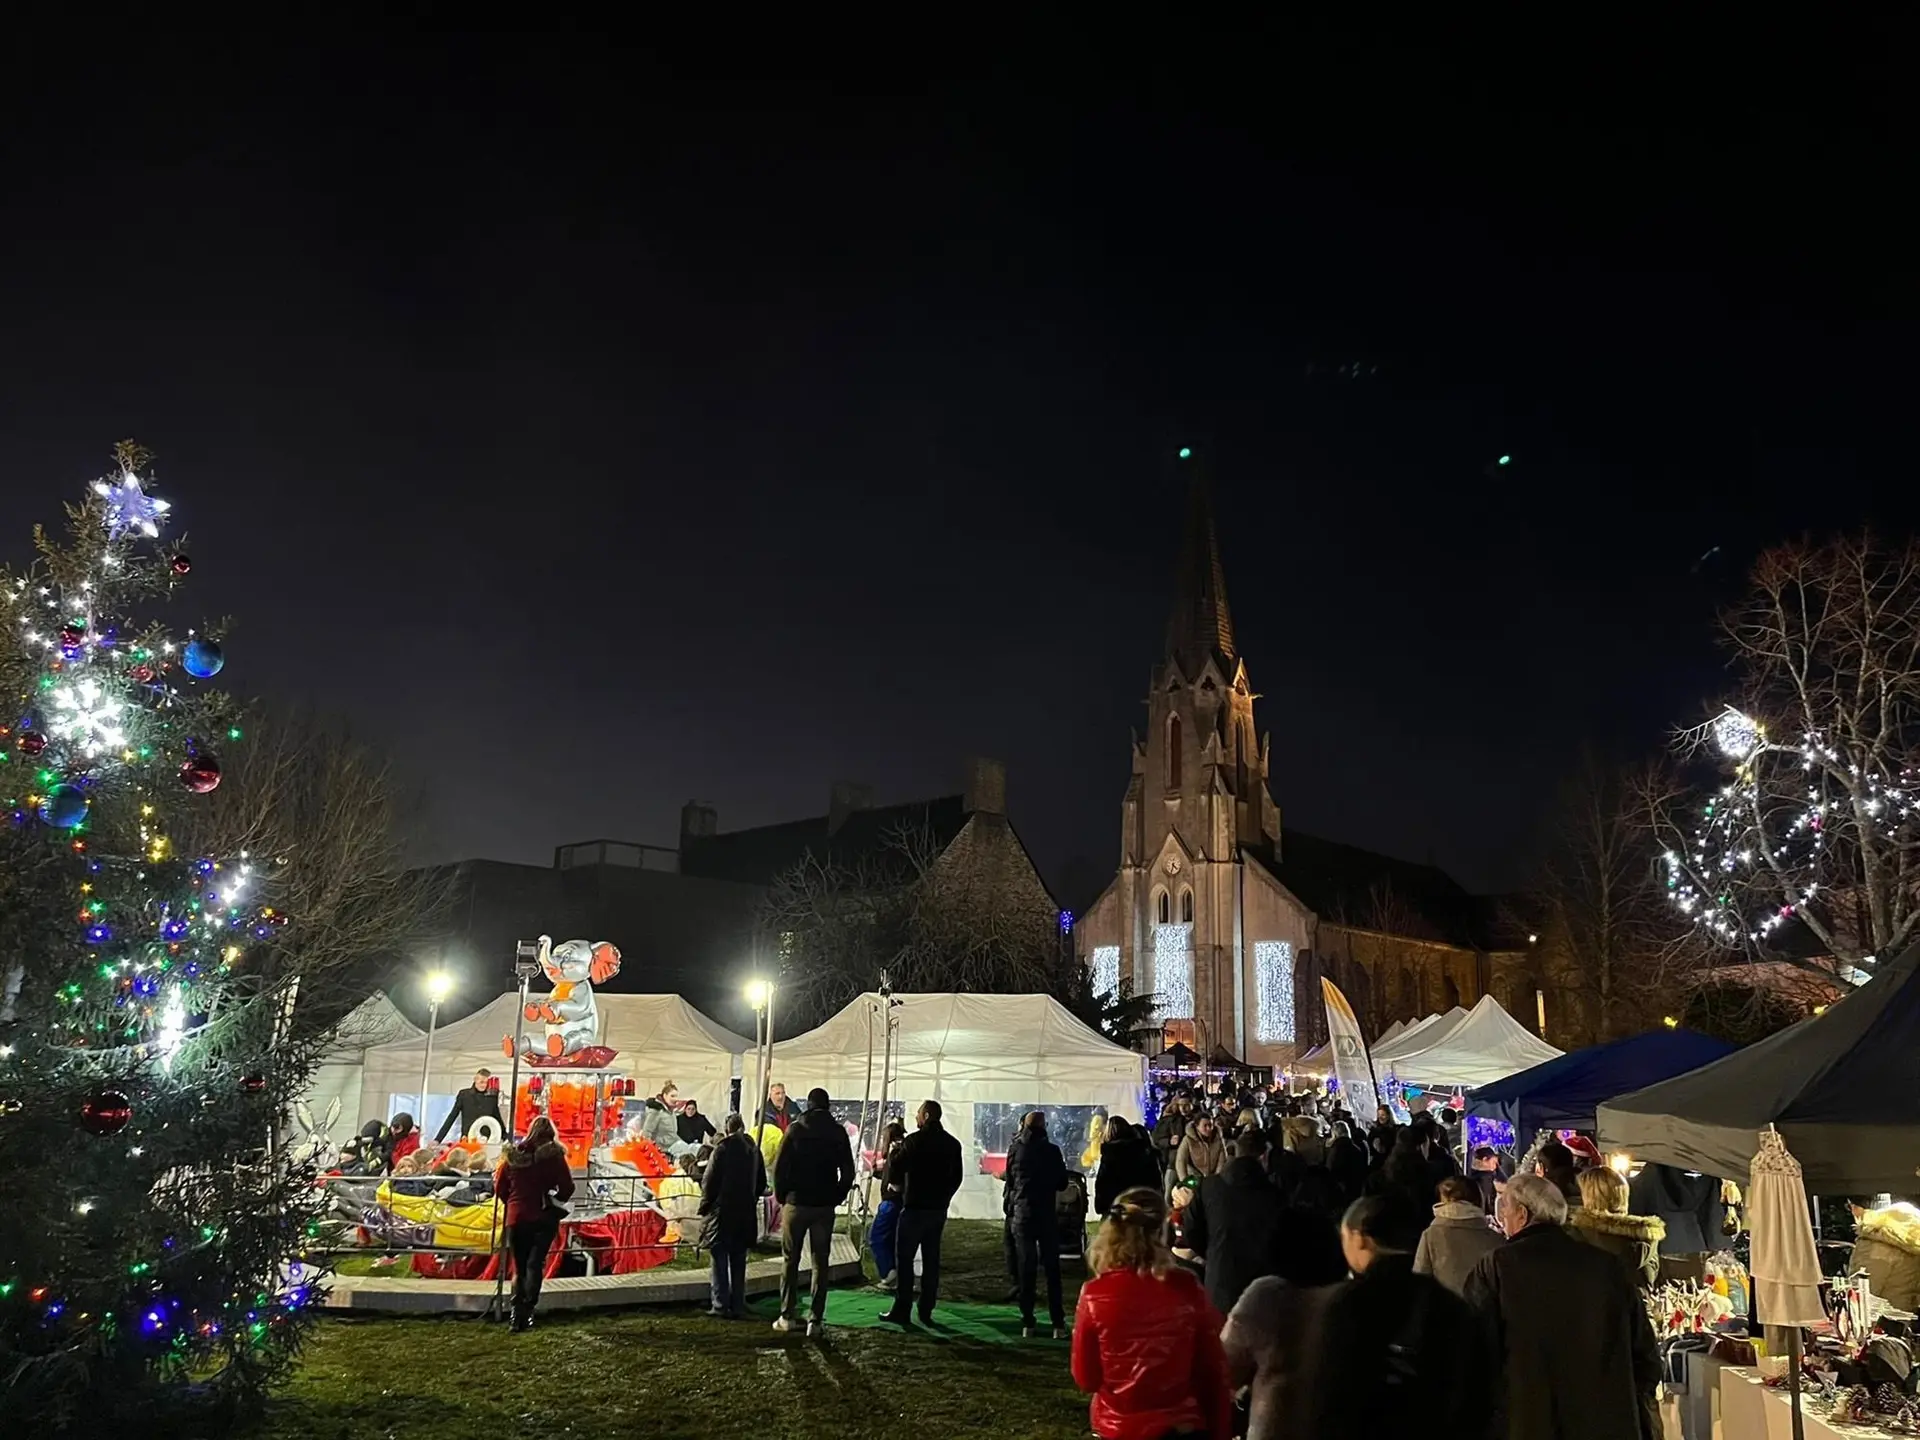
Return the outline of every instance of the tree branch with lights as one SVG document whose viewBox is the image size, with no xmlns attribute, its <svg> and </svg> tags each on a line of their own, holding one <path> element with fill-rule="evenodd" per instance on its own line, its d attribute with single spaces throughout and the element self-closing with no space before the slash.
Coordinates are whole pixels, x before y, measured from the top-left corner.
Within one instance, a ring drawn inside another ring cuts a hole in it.
<svg viewBox="0 0 1920 1440">
<path fill-rule="evenodd" d="M 1920 543 L 1889 544 L 1866 534 L 1778 547 L 1757 560 L 1747 595 L 1721 618 L 1723 638 L 1741 678 L 1736 692 L 1715 717 L 1679 737 L 1682 755 L 1717 762 L 1726 777 L 1696 809 L 1654 805 L 1670 899 L 1707 935 L 1733 951 L 1845 980 L 1863 978 L 1875 961 L 1896 953 L 1920 934 Z M 1803 926 L 1826 955 L 1810 955 L 1790 942 L 1792 925 Z"/>
</svg>

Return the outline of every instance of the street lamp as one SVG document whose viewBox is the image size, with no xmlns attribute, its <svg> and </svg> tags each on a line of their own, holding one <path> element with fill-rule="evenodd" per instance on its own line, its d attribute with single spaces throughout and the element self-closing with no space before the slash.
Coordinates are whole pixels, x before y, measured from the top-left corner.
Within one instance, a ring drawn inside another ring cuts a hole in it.
<svg viewBox="0 0 1920 1440">
<path fill-rule="evenodd" d="M 745 986 L 745 998 L 756 1014 L 756 1083 L 754 1107 L 749 1121 L 756 1146 L 761 1143 L 767 1095 L 767 1075 L 772 1047 L 774 984 L 756 977 Z"/>
<path fill-rule="evenodd" d="M 442 1002 L 454 989 L 454 978 L 445 970 L 433 970 L 424 977 L 423 986 L 429 1001 L 429 1024 L 427 1031 L 419 1105 L 420 1114 L 416 1118 L 416 1122 L 423 1130 L 427 1122 L 426 1110 L 434 1033 L 437 1023 L 438 1011 Z"/>
</svg>

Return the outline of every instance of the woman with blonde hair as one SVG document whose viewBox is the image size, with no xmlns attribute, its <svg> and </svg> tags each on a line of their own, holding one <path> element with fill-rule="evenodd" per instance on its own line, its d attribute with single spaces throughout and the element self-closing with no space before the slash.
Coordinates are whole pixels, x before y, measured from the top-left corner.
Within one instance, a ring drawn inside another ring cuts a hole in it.
<svg viewBox="0 0 1920 1440">
<path fill-rule="evenodd" d="M 1567 1230 L 1582 1241 L 1618 1256 L 1638 1289 L 1648 1291 L 1659 1283 L 1660 1267 L 1659 1245 L 1666 1235 L 1664 1223 L 1659 1217 L 1629 1215 L 1630 1194 L 1626 1181 L 1606 1165 L 1580 1170 L 1576 1179 L 1582 1202 L 1569 1210 Z"/>
<path fill-rule="evenodd" d="M 1079 1388 L 1092 1394 L 1091 1429 L 1100 1440 L 1228 1440 L 1232 1423 L 1232 1388 L 1220 1339 L 1222 1321 L 1196 1277 L 1176 1265 L 1164 1239 L 1168 1216 L 1167 1203 L 1156 1190 L 1137 1186 L 1116 1197 L 1087 1253 L 1094 1277 L 1081 1289 L 1073 1331 L 1072 1371 Z"/>
</svg>

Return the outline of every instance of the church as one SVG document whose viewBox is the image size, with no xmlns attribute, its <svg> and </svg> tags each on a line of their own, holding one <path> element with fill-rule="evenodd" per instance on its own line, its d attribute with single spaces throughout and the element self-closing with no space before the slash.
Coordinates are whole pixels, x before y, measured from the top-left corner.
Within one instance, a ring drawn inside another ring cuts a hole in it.
<svg viewBox="0 0 1920 1440">
<path fill-rule="evenodd" d="M 1181 453 L 1194 471 L 1165 649 L 1149 683 L 1146 734 L 1133 737 L 1131 776 L 1122 802 L 1119 864 L 1114 879 L 1075 926 L 1075 951 L 1101 992 L 1128 980 L 1135 993 L 1153 993 L 1166 1040 L 1254 1065 L 1282 1067 L 1326 1036 L 1320 977 L 1341 985 L 1371 1038 L 1388 1024 L 1495 995 L 1520 1022 L 1533 1027 L 1539 997 L 1525 935 L 1506 935 L 1498 902 L 1471 894 L 1441 871 L 1286 828 L 1273 794 L 1270 738 L 1257 730 L 1253 684 L 1232 625 L 1210 491 L 1196 461 Z"/>
</svg>

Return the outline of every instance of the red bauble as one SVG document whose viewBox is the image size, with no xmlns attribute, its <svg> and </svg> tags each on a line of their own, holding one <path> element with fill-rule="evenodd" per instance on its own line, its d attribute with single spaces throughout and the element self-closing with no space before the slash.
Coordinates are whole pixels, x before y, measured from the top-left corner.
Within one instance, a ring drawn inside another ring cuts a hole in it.
<svg viewBox="0 0 1920 1440">
<path fill-rule="evenodd" d="M 86 627 L 77 621 L 62 625 L 59 632 L 62 646 L 68 648 L 78 647 L 85 641 Z"/>
<path fill-rule="evenodd" d="M 207 793 L 217 788 L 222 778 L 220 765 L 217 758 L 209 753 L 203 752 L 192 756 L 180 767 L 179 776 L 181 783 L 190 791 L 197 794 Z"/>
<path fill-rule="evenodd" d="M 142 664 L 134 666 L 130 673 L 131 677 L 136 683 L 144 685 L 152 683 L 155 677 L 155 670 L 150 666 Z"/>
<path fill-rule="evenodd" d="M 82 1127 L 95 1136 L 108 1136 L 118 1133 L 131 1121 L 133 1113 L 131 1101 L 123 1092 L 111 1089 L 103 1089 L 88 1096 L 81 1105 L 80 1120 Z"/>
<path fill-rule="evenodd" d="M 190 558 L 184 554 L 174 554 L 170 561 L 170 567 L 173 573 L 178 576 L 184 576 L 188 574 L 193 566 Z"/>
<path fill-rule="evenodd" d="M 30 757 L 40 755 L 45 749 L 48 742 L 46 736 L 38 732 L 28 731 L 18 737 L 17 745 L 22 754 Z"/>
<path fill-rule="evenodd" d="M 266 1076 L 260 1072 L 249 1072 L 242 1078 L 241 1087 L 246 1093 L 260 1093 L 266 1090 L 268 1082 Z"/>
</svg>

